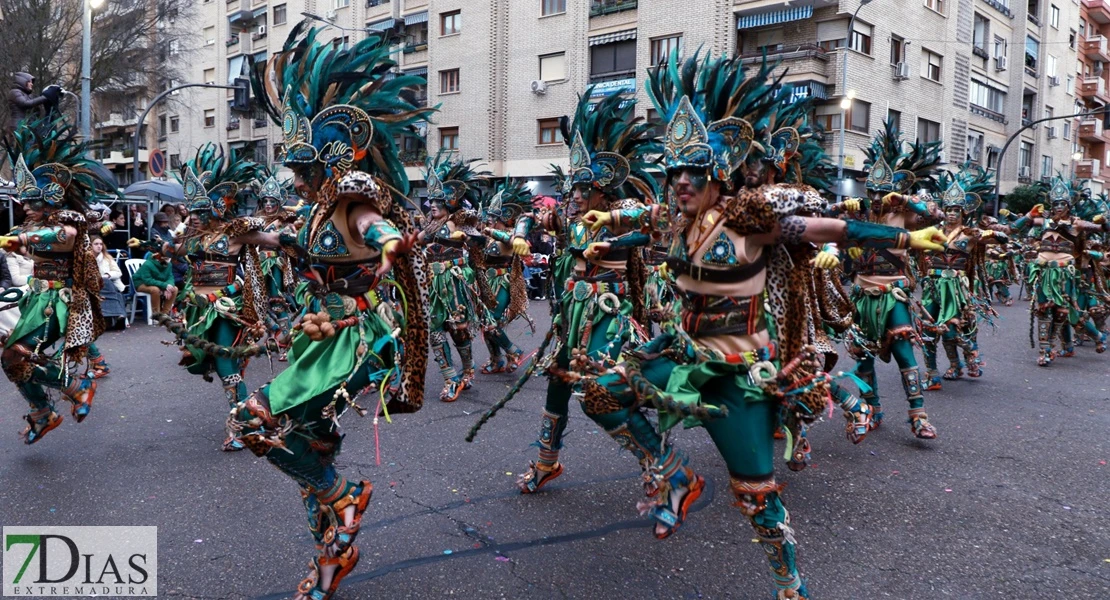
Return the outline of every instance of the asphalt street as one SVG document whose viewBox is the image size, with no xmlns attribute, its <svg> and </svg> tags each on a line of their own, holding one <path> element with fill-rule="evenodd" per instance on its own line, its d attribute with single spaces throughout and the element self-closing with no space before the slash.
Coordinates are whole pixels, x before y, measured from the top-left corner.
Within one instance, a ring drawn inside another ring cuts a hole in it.
<svg viewBox="0 0 1110 600">
<path fill-rule="evenodd" d="M 847 442 L 839 414 L 813 428 L 814 464 L 801 474 L 779 469 L 799 546 L 800 563 L 814 600 L 1110 599 L 1110 354 L 1096 355 L 1090 344 L 1047 369 L 1038 368 L 1029 341 L 1028 309 L 1023 305 L 1002 307 L 997 329 L 980 335 L 987 368 L 983 379 L 946 382 L 944 391 L 927 394 L 927 409 L 940 437 L 930 442 L 915 440 L 903 420 L 906 406 L 894 365 L 879 367 L 887 422 L 857 447 Z M 520 496 L 513 483 L 533 456 L 546 382 L 538 377 L 469 444 L 463 440 L 469 426 L 513 383 L 515 375 L 480 376 L 475 388 L 452 405 L 436 401 L 441 378 L 431 369 L 424 410 L 378 425 L 351 413 L 345 418 L 346 440 L 339 465 L 348 476 L 372 479 L 376 490 L 359 539 L 363 560 L 342 587 L 339 598 L 728 598 L 766 600 L 772 596 L 765 558 L 728 490 L 727 471 L 703 429 L 681 431 L 673 437 L 711 484 L 679 533 L 657 542 L 634 506 L 642 496 L 636 462 L 574 407 L 562 457 L 567 472 L 535 496 Z M 105 334 L 100 344 L 114 370 L 102 383 L 91 416 L 81 425 L 70 419 L 33 447 L 18 440 L 25 406 L 7 383 L 0 404 L 0 525 L 155 525 L 159 528 L 159 595 L 189 598 L 287 598 L 305 573 L 313 550 L 296 486 L 265 461 L 247 453 L 220 453 L 226 407 L 221 388 L 177 368 L 178 353 L 162 329 L 138 324 L 126 332 Z M 251 389 L 272 377 L 269 362 L 255 359 L 247 373 Z M 516 341 L 531 350 L 542 336 L 525 334 L 517 323 Z M 543 323 L 547 305 L 536 301 L 531 312 Z M 485 348 L 479 341 L 475 354 L 484 362 Z"/>
</svg>

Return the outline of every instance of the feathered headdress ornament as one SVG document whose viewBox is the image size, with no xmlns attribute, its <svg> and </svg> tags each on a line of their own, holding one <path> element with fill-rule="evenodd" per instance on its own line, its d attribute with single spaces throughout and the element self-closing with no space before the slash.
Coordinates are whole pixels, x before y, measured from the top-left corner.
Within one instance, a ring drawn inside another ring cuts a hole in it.
<svg viewBox="0 0 1110 600">
<path fill-rule="evenodd" d="M 265 168 L 250 160 L 239 158 L 228 160 L 221 147 L 213 143 L 208 143 L 198 149 L 196 155 L 183 166 L 178 177 L 181 181 L 187 206 L 190 212 L 207 212 L 215 219 L 226 219 L 236 217 L 239 192 L 248 188 L 259 178 L 265 175 Z"/>
<path fill-rule="evenodd" d="M 635 101 L 614 93 L 606 96 L 596 103 L 590 101 L 594 88 L 590 87 L 580 98 L 572 121 L 564 116 L 560 121 L 560 128 L 565 142 L 570 145 L 570 171 L 568 175 L 570 188 L 581 185 L 623 198 L 641 196 L 653 201 L 659 192 L 652 172 L 656 168 L 647 156 L 658 152 L 658 145 L 652 133 L 652 127 L 641 118 L 633 118 Z"/>
<path fill-rule="evenodd" d="M 480 216 L 483 222 L 494 222 L 498 221 L 508 224 L 514 223 L 520 215 L 532 210 L 532 192 L 526 187 L 523 180 L 507 177 L 487 194 L 488 198 L 482 201 Z"/>
<path fill-rule="evenodd" d="M 428 202 L 444 205 L 448 211 L 452 213 L 464 208 L 476 208 L 481 198 L 481 187 L 492 174 L 488 171 L 480 171 L 475 167 L 479 159 L 462 160 L 453 152 L 440 151 L 434 158 L 429 158 L 426 165 L 425 176 L 427 184 Z"/>
<path fill-rule="evenodd" d="M 888 192 L 909 193 L 915 184 L 927 190 L 934 190 L 936 186 L 935 174 L 940 163 L 940 153 L 943 146 L 942 141 L 926 142 L 915 142 L 906 149 L 900 132 L 891 118 L 884 122 L 884 128 L 877 133 L 870 146 L 864 150 L 866 157 L 864 166 L 868 171 L 866 186 L 869 191 L 884 193 Z"/>
<path fill-rule="evenodd" d="M 117 184 L 110 171 L 98 162 L 85 157 L 92 144 L 78 141 L 76 129 L 60 118 L 55 120 L 40 119 L 22 121 L 15 131 L 13 138 L 5 143 L 7 154 L 12 166 L 17 201 L 24 203 L 41 202 L 54 209 L 69 208 L 85 213 L 97 192 L 118 196 Z"/>
<path fill-rule="evenodd" d="M 959 208 L 964 215 L 976 212 L 985 201 L 993 201 L 993 173 L 981 167 L 967 164 L 957 173 L 941 172 L 938 178 L 938 185 L 940 193 L 940 204 L 943 210 L 951 208 Z"/>
</svg>

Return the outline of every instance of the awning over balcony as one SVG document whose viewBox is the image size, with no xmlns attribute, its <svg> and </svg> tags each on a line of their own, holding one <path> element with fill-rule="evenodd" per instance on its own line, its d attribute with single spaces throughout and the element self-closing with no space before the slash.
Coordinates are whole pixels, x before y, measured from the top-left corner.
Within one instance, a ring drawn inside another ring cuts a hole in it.
<svg viewBox="0 0 1110 600">
<path fill-rule="evenodd" d="M 757 28 L 800 20 L 812 18 L 813 14 L 813 6 L 800 6 L 790 8 L 768 11 L 756 14 L 739 16 L 737 19 L 737 28 L 741 30 L 753 28 Z"/>
<path fill-rule="evenodd" d="M 372 23 L 367 27 L 368 31 L 375 32 L 380 32 L 388 30 L 394 27 L 398 20 L 396 19 L 391 18 Z"/>
<path fill-rule="evenodd" d="M 404 16 L 404 22 L 406 26 L 415 24 L 426 23 L 428 22 L 428 11 L 417 13 Z"/>
<path fill-rule="evenodd" d="M 633 40 L 637 38 L 637 29 L 631 29 L 622 31 L 594 36 L 589 38 L 589 46 L 603 45 L 620 41 Z"/>
<path fill-rule="evenodd" d="M 822 100 L 828 100 L 828 92 L 826 84 L 818 81 L 810 80 L 805 81 L 800 81 L 783 83 L 778 93 L 783 102 L 789 104 L 814 98 Z"/>
<path fill-rule="evenodd" d="M 245 66 L 246 56 L 241 55 L 232 58 L 229 60 L 228 77 L 228 85 L 234 86 L 237 79 L 245 76 Z"/>
<path fill-rule="evenodd" d="M 407 70 L 403 70 L 402 74 L 406 76 L 427 76 L 428 70 L 426 66 Z"/>
</svg>

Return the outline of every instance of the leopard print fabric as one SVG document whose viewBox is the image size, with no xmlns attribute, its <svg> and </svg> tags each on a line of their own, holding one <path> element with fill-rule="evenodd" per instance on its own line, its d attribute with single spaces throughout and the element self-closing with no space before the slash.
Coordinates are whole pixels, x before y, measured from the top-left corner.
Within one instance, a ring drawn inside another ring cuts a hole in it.
<svg viewBox="0 0 1110 600">
<path fill-rule="evenodd" d="M 428 298 L 429 280 L 422 252 L 413 251 L 397 256 L 391 273 L 408 302 L 404 305 L 405 328 L 402 333 L 403 347 L 402 363 L 398 365 L 401 373 L 401 385 L 402 397 L 393 397 L 386 406 L 390 411 L 399 413 L 416 412 L 423 406 L 424 388 L 429 348 L 428 316 L 426 310 L 430 303 Z M 395 201 L 386 215 L 406 237 L 415 235 L 417 227 L 408 213 Z"/>
<path fill-rule="evenodd" d="M 244 270 L 243 307 L 240 314 L 247 323 L 259 324 L 267 313 L 266 303 L 268 298 L 264 285 L 261 267 L 261 260 L 256 246 L 244 245 L 241 250 L 240 257 L 240 265 Z M 231 238 L 238 237 L 254 231 L 260 231 L 265 228 L 265 222 L 262 218 L 254 217 L 243 217 L 234 220 L 222 226 L 222 233 Z"/>
<path fill-rule="evenodd" d="M 73 251 L 73 277 L 72 296 L 69 302 L 69 313 L 65 329 L 65 357 L 72 362 L 81 362 L 87 354 L 88 346 L 100 336 L 106 328 L 101 312 L 98 294 L 101 288 L 102 281 L 97 263 L 91 251 L 91 240 L 88 234 L 88 224 L 83 213 L 75 211 L 63 210 L 52 213 L 47 220 L 48 225 L 67 225 L 76 229 L 77 234 Z"/>
</svg>

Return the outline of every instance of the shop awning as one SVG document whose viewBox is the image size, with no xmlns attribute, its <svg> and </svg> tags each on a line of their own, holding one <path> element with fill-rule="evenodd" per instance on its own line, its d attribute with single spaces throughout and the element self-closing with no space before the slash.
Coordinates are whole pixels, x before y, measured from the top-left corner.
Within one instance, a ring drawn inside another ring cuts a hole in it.
<svg viewBox="0 0 1110 600">
<path fill-rule="evenodd" d="M 800 6 L 796 7 L 763 12 L 756 14 L 739 16 L 737 19 L 737 28 L 741 30 L 753 28 L 757 28 L 800 20 L 812 18 L 813 14 L 813 6 Z"/>
<path fill-rule="evenodd" d="M 428 11 L 406 15 L 404 17 L 404 21 L 405 25 L 410 25 L 428 22 Z"/>
<path fill-rule="evenodd" d="M 589 38 L 589 46 L 603 45 L 620 41 L 633 40 L 637 38 L 637 29 L 631 29 L 622 31 L 594 36 Z"/>
</svg>

